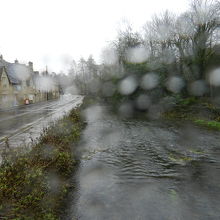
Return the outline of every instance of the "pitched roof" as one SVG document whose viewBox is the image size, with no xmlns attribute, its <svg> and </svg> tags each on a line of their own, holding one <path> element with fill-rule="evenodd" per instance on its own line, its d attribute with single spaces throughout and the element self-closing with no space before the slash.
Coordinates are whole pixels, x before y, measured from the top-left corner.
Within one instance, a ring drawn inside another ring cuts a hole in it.
<svg viewBox="0 0 220 220">
<path fill-rule="evenodd" d="M 6 69 L 9 77 L 9 79 L 12 84 L 20 84 L 21 82 L 21 78 L 18 77 L 20 73 L 21 74 L 24 70 L 26 73 L 26 69 L 25 68 L 21 68 L 23 67 L 19 65 L 21 64 L 9 64 Z"/>
<path fill-rule="evenodd" d="M 11 63 L 7 62 L 4 60 L 0 60 L 0 67 L 5 67 L 7 75 L 8 75 L 9 81 L 13 84 L 21 84 L 21 81 L 22 77 L 28 78 L 32 77 L 31 71 L 29 67 L 23 64 L 15 63 Z"/>
</svg>

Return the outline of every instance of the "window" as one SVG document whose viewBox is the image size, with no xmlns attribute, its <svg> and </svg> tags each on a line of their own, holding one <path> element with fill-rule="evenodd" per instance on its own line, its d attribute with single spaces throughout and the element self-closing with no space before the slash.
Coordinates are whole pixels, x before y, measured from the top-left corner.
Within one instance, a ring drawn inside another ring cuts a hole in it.
<svg viewBox="0 0 220 220">
<path fill-rule="evenodd" d="M 26 84 L 29 88 L 30 84 L 30 80 L 26 80 Z"/>
<path fill-rule="evenodd" d="M 19 91 L 21 90 L 21 86 L 19 85 L 14 85 L 13 88 L 14 86 L 14 90 Z"/>
<path fill-rule="evenodd" d="M 7 82 L 8 84 L 7 79 L 6 77 L 2 77 L 2 86 L 3 88 L 7 88 Z"/>
</svg>

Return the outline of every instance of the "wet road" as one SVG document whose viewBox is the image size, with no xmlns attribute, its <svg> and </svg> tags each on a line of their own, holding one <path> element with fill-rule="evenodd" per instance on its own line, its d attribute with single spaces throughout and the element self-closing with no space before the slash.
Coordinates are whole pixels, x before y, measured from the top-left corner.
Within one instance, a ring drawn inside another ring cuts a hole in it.
<svg viewBox="0 0 220 220">
<path fill-rule="evenodd" d="M 216 220 L 220 219 L 220 139 L 219 132 L 209 131 L 195 127 L 189 124 L 177 124 L 129 119 L 123 120 L 115 116 L 109 114 L 105 108 L 98 106 L 90 108 L 85 113 L 88 123 L 78 147 L 78 154 L 81 160 L 79 168 L 74 179 L 76 183 L 76 190 L 71 193 L 69 199 L 69 206 L 67 212 L 66 219 L 95 220 L 181 220 L 187 219 L 197 220 Z"/>
<path fill-rule="evenodd" d="M 52 122 L 63 116 L 64 114 L 68 112 L 73 108 L 81 104 L 82 102 L 82 96 L 73 96 L 63 95 L 59 100 L 55 100 L 51 101 L 24 106 L 18 107 L 14 109 L 7 111 L 0 111 L 0 146 L 4 144 L 5 137 L 8 137 L 10 146 L 17 146 L 23 143 L 28 144 L 31 140 L 35 140 L 39 136 L 43 129 L 43 128 L 48 126 Z"/>
</svg>

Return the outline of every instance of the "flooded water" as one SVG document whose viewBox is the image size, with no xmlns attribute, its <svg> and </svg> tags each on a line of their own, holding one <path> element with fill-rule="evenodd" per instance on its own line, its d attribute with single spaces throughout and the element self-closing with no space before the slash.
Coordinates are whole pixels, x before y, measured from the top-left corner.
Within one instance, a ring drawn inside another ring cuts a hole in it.
<svg viewBox="0 0 220 220">
<path fill-rule="evenodd" d="M 97 106 L 89 109 L 86 112 L 88 124 L 78 148 L 78 153 L 81 160 L 79 168 L 74 179 L 77 183 L 76 190 L 70 194 L 68 214 L 65 219 L 96 220 L 140 220 L 153 219 L 157 220 L 166 219 L 174 220 L 191 219 L 220 219 L 220 158 L 219 133 L 197 128 L 187 124 L 175 125 L 171 123 L 152 122 L 134 119 L 120 119 L 115 116 L 110 115 L 103 107 Z"/>
</svg>

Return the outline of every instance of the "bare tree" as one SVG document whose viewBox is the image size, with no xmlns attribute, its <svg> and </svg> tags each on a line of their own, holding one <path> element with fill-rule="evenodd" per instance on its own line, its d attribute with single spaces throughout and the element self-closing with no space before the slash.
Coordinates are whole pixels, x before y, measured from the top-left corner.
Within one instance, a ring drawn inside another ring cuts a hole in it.
<svg viewBox="0 0 220 220">
<path fill-rule="evenodd" d="M 117 51 L 118 59 L 119 64 L 123 65 L 126 61 L 126 53 L 128 49 L 136 47 L 142 44 L 143 44 L 143 40 L 141 36 L 138 32 L 133 31 L 132 25 L 127 23 L 123 29 L 118 31 L 118 35 L 116 39 L 112 42 L 113 48 Z"/>
<path fill-rule="evenodd" d="M 213 53 L 212 49 L 213 45 L 213 35 L 215 31 L 219 28 L 220 4 L 219 1 L 196 0 L 195 0 L 191 3 L 191 7 L 190 10 L 188 14 L 190 21 L 193 25 L 194 29 L 194 33 L 192 37 L 191 37 L 194 60 L 195 64 L 198 66 L 199 76 L 197 77 L 204 78 L 205 78 L 205 75 L 206 63 Z"/>
</svg>

